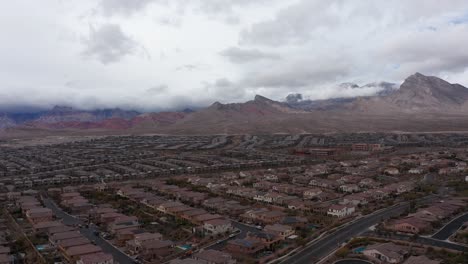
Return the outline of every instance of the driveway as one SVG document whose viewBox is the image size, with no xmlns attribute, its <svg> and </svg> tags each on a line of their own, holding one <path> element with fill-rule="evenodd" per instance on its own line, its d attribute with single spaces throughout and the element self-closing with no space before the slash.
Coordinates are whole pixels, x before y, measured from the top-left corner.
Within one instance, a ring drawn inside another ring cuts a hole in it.
<svg viewBox="0 0 468 264">
<path fill-rule="evenodd" d="M 219 250 L 223 249 L 226 244 L 230 239 L 234 239 L 241 238 L 241 239 L 245 238 L 248 232 L 253 233 L 257 233 L 262 231 L 252 226 L 235 221 L 231 220 L 231 222 L 232 226 L 236 228 L 240 231 L 235 237 L 226 239 L 210 246 L 206 248 L 209 249 Z"/>
</svg>

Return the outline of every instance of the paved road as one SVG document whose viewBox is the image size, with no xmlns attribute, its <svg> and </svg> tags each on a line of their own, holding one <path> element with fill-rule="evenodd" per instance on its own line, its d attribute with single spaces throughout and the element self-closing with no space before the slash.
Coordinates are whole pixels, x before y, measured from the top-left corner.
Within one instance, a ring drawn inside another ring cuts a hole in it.
<svg viewBox="0 0 468 264">
<path fill-rule="evenodd" d="M 93 241 L 96 245 L 101 247 L 103 251 L 107 253 L 112 254 L 116 263 L 123 264 L 134 264 L 135 262 L 134 260 L 116 248 L 111 244 L 99 236 L 94 235 L 94 232 L 98 232 L 100 230 L 92 224 L 90 224 L 88 228 L 83 227 L 79 229 L 80 233 L 91 241 Z M 51 209 L 57 217 L 62 219 L 63 223 L 67 225 L 77 225 L 83 222 L 79 219 L 66 213 L 60 208 L 52 201 L 48 198 L 43 197 L 43 202 L 46 207 Z"/>
<path fill-rule="evenodd" d="M 468 213 L 466 213 L 454 219 L 432 236 L 432 238 L 440 240 L 445 240 L 447 239 L 456 232 L 462 226 L 464 222 L 468 221 Z"/>
<path fill-rule="evenodd" d="M 378 212 L 374 214 L 366 216 L 341 228 L 309 245 L 304 249 L 288 258 L 279 263 L 291 264 L 306 264 L 315 263 L 332 252 L 348 240 L 359 235 L 367 230 L 371 226 L 376 224 L 382 220 L 403 213 L 409 205 L 407 202 L 403 204 L 397 205 Z"/>
<path fill-rule="evenodd" d="M 400 240 L 409 241 L 413 241 L 417 243 L 435 247 L 445 248 L 448 249 L 464 252 L 468 252 L 468 246 L 453 243 L 442 240 L 438 240 L 433 238 L 427 237 L 419 237 L 415 238 L 414 235 L 400 234 L 393 234 L 389 237 L 379 236 L 375 234 L 370 234 L 369 236 L 379 237 L 383 238 Z"/>
</svg>

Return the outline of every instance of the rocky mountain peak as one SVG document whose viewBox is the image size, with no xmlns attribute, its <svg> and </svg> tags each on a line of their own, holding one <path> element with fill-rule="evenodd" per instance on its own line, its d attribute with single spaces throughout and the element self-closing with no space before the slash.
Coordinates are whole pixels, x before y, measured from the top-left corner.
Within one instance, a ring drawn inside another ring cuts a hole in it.
<svg viewBox="0 0 468 264">
<path fill-rule="evenodd" d="M 456 108 L 460 105 L 465 103 L 468 99 L 468 89 L 458 84 L 452 84 L 435 76 L 426 76 L 420 73 L 416 73 L 406 78 L 401 86 L 399 92 L 392 95 L 391 100 L 394 103 L 399 107 L 410 109 L 418 108 L 419 109 L 430 108 L 439 111 L 445 111 L 451 108 Z"/>
<path fill-rule="evenodd" d="M 265 102 L 269 103 L 273 102 L 272 100 L 266 97 L 259 95 L 255 95 L 254 100 L 256 102 Z"/>
<path fill-rule="evenodd" d="M 63 112 L 71 112 L 75 110 L 72 107 L 56 105 L 57 106 L 55 106 L 49 111 L 58 113 Z"/>
</svg>

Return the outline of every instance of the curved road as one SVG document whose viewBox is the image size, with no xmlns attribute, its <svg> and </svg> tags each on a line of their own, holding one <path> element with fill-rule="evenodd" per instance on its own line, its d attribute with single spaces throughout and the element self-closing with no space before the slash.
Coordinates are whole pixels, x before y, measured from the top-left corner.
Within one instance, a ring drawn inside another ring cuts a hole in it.
<svg viewBox="0 0 468 264">
<path fill-rule="evenodd" d="M 341 246 L 342 243 L 365 232 L 370 227 L 384 220 L 401 214 L 409 207 L 409 202 L 405 202 L 370 214 L 347 224 L 330 234 L 305 247 L 304 249 L 280 262 L 286 264 L 305 264 L 316 263 L 320 260 L 328 255 Z M 436 197 L 432 195 L 420 199 L 417 201 L 423 203 L 431 200 Z"/>
<path fill-rule="evenodd" d="M 467 246 L 460 244 L 453 243 L 442 240 L 438 240 L 433 238 L 427 237 L 415 237 L 414 235 L 402 234 L 392 234 L 391 236 L 387 236 L 387 237 L 373 233 L 368 235 L 370 236 L 387 239 L 391 239 L 407 241 L 414 242 L 430 246 L 444 248 L 462 252 L 468 252 L 468 246 Z"/>
<path fill-rule="evenodd" d="M 468 212 L 454 219 L 432 236 L 432 238 L 440 240 L 445 240 L 447 239 L 452 235 L 459 229 L 460 229 L 463 224 L 468 221 Z"/>
<path fill-rule="evenodd" d="M 409 205 L 408 203 L 393 206 L 378 212 L 359 219 L 339 229 L 319 240 L 309 245 L 304 249 L 279 263 L 292 264 L 305 264 L 316 263 L 321 259 L 329 254 L 339 247 L 343 243 L 350 239 L 359 235 L 364 232 L 370 227 L 380 222 L 380 221 L 402 213 L 407 209 Z"/>
</svg>

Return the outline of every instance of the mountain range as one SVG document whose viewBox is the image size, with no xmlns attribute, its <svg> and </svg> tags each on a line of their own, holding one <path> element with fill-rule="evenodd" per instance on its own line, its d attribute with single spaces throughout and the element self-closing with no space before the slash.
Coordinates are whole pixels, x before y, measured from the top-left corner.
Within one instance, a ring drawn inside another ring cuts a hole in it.
<svg viewBox="0 0 468 264">
<path fill-rule="evenodd" d="M 0 113 L 0 133 L 14 135 L 18 131 L 57 133 L 77 132 L 92 133 L 96 131 L 134 133 L 201 134 L 269 133 L 300 133 L 410 131 L 426 132 L 433 131 L 468 131 L 468 89 L 460 84 L 451 84 L 439 78 L 416 73 L 406 78 L 399 88 L 396 84 L 383 82 L 367 84 L 361 87 L 352 83 L 340 84 L 341 89 L 366 89 L 373 92 L 369 95 L 318 100 L 304 99 L 301 94 L 289 94 L 283 102 L 275 101 L 259 95 L 252 100 L 244 103 L 236 103 L 224 104 L 217 102 L 208 107 L 199 109 L 195 111 L 187 110 L 176 112 L 142 113 L 118 109 L 108 109 L 88 111 L 59 106 L 47 111 L 27 114 L 21 113 Z"/>
</svg>

